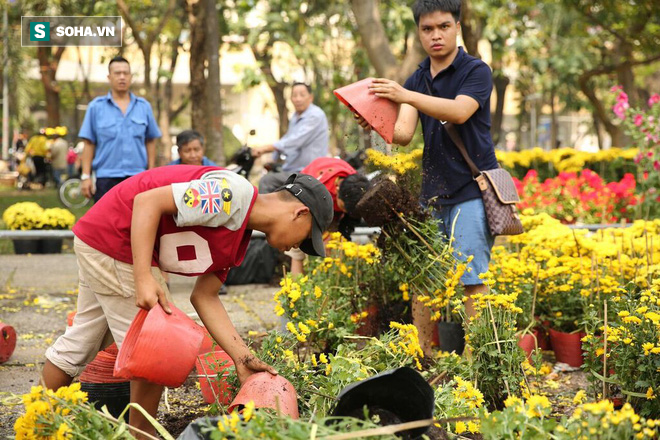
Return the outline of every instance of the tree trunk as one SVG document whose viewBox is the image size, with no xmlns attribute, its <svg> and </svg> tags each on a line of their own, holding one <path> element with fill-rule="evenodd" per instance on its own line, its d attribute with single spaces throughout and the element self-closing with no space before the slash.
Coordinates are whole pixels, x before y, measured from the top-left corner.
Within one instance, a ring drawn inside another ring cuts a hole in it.
<svg viewBox="0 0 660 440">
<path fill-rule="evenodd" d="M 204 134 L 207 124 L 206 86 L 205 69 L 206 58 L 205 45 L 206 32 L 205 23 L 205 0 L 188 0 L 188 16 L 191 36 L 190 51 L 190 98 L 192 103 L 191 116 L 193 129 L 198 131 Z"/>
<path fill-rule="evenodd" d="M 502 126 L 503 120 L 503 114 L 506 90 L 510 82 L 509 78 L 504 75 L 501 71 L 497 71 L 493 76 L 493 80 L 496 96 L 496 109 L 492 119 L 491 132 L 494 144 L 498 145 L 501 139 Z"/>
<path fill-rule="evenodd" d="M 209 0 L 205 0 L 206 18 L 206 37 L 205 46 L 206 56 L 208 63 L 208 74 L 206 84 L 208 123 L 206 131 L 206 149 L 219 165 L 224 165 L 225 161 L 224 146 L 223 142 L 222 103 L 221 93 L 219 44 L 220 38 L 219 32 L 218 13 L 215 6 L 217 2 Z"/>
<path fill-rule="evenodd" d="M 467 53 L 477 58 L 481 58 L 478 48 L 478 43 L 482 36 L 483 31 L 481 21 L 474 17 L 469 0 L 462 1 L 461 14 L 461 26 L 463 39 Z"/>
<path fill-rule="evenodd" d="M 60 88 L 56 81 L 56 74 L 60 59 L 64 51 L 65 47 L 58 47 L 54 54 L 50 47 L 37 47 L 37 53 L 40 67 L 41 79 L 44 89 L 46 101 L 47 121 L 48 126 L 54 127 L 60 125 Z"/>
<path fill-rule="evenodd" d="M 272 46 L 272 38 L 265 46 L 263 51 L 259 51 L 256 47 L 252 48 L 256 59 L 260 65 L 260 69 L 266 78 L 267 83 L 274 96 L 279 119 L 279 136 L 282 137 L 287 132 L 289 123 L 288 114 L 288 109 L 286 105 L 286 99 L 284 95 L 286 87 L 286 83 L 278 81 L 273 74 L 271 67 L 272 57 L 268 51 Z"/>
<path fill-rule="evenodd" d="M 606 109 L 593 90 L 590 85 L 590 78 L 595 75 L 591 72 L 585 72 L 580 76 L 578 80 L 581 90 L 591 103 L 594 108 L 594 112 L 612 139 L 612 146 L 619 147 L 623 147 L 624 138 L 623 133 L 620 127 L 613 124 L 610 117 L 608 117 Z"/>
</svg>

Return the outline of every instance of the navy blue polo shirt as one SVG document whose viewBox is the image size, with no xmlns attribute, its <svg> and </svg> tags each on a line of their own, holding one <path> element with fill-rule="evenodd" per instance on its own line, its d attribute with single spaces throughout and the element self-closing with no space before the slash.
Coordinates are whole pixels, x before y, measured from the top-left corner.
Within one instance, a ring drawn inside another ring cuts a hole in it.
<svg viewBox="0 0 660 440">
<path fill-rule="evenodd" d="M 480 170 L 488 170 L 498 167 L 491 135 L 490 98 L 492 90 L 492 74 L 489 66 L 482 61 L 469 55 L 460 46 L 458 52 L 451 65 L 431 79 L 430 66 L 430 58 L 426 58 L 404 84 L 405 89 L 429 95 L 428 84 L 434 96 L 453 100 L 459 95 L 469 96 L 479 102 L 479 108 L 464 124 L 455 125 L 472 160 Z M 480 197 L 481 193 L 466 162 L 439 120 L 419 111 L 424 136 L 423 173 L 421 201 L 426 204 L 441 205 L 454 204 Z"/>
</svg>

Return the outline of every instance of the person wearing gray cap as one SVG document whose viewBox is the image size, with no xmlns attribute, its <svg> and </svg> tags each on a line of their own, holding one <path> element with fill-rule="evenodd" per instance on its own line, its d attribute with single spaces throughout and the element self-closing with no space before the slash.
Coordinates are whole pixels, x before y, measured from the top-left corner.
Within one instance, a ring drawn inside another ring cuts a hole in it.
<svg viewBox="0 0 660 440">
<path fill-rule="evenodd" d="M 131 177 L 115 186 L 78 221 L 74 228 L 74 248 L 80 269 L 78 312 L 72 326 L 47 349 L 43 377 L 46 388 L 55 389 L 69 384 L 96 355 L 108 330 L 120 349 L 129 327 L 139 309 L 160 307 L 169 314 L 168 288 L 161 275 L 161 270 L 187 276 L 198 276 L 190 297 L 191 302 L 211 336 L 232 358 L 241 384 L 253 373 L 263 371 L 278 374 L 273 368 L 255 357 L 236 330 L 217 294 L 231 268 L 241 265 L 253 230 L 263 231 L 270 246 L 284 251 L 297 247 L 311 255 L 325 256 L 322 235 L 333 219 L 332 196 L 324 185 L 310 175 L 292 174 L 277 192 L 262 195 L 244 178 L 223 168 L 189 165 L 152 169 Z M 153 383 L 135 380 L 131 384 L 131 399 L 155 417 L 163 386 Z M 152 433 L 153 428 L 141 413 L 130 409 L 130 425 Z"/>
</svg>

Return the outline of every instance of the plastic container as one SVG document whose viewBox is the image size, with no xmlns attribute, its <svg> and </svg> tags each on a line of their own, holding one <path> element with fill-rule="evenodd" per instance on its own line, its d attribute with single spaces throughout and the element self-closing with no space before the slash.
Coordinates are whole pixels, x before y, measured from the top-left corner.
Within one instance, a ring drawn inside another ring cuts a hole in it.
<svg viewBox="0 0 660 440">
<path fill-rule="evenodd" d="M 125 381 L 117 383 L 93 383 L 81 382 L 81 391 L 88 392 L 88 401 L 93 402 L 96 409 L 100 410 L 105 405 L 112 416 L 118 418 L 122 412 L 130 402 L 130 382 Z M 128 410 L 124 416 L 128 423 Z"/>
<path fill-rule="evenodd" d="M 333 91 L 334 95 L 353 112 L 358 114 L 367 121 L 370 125 L 386 142 L 391 144 L 393 140 L 394 129 L 398 112 L 398 105 L 388 99 L 378 97 L 369 91 L 368 86 L 372 83 L 374 78 L 367 78 L 362 80 L 340 88 Z"/>
<path fill-rule="evenodd" d="M 465 335 L 463 327 L 461 323 L 451 322 L 437 322 L 438 336 L 438 346 L 439 350 L 447 352 L 454 352 L 459 355 L 463 353 L 465 345 Z"/>
<path fill-rule="evenodd" d="M 170 302 L 171 315 L 166 314 L 160 305 L 156 305 L 149 311 L 142 309 L 138 312 L 126 335 L 125 339 L 120 349 L 114 370 L 114 376 L 131 380 L 142 379 L 153 383 L 171 387 L 177 387 L 183 384 L 193 367 L 199 352 L 203 337 L 203 329 Z"/>
<path fill-rule="evenodd" d="M 519 335 L 518 346 L 523 349 L 526 354 L 528 360 L 530 360 L 533 352 L 538 346 L 538 332 L 535 328 L 531 333 L 526 333 L 522 335 Z"/>
<path fill-rule="evenodd" d="M 271 408 L 283 415 L 288 416 L 295 419 L 299 418 L 296 390 L 290 382 L 280 375 L 274 376 L 267 372 L 260 372 L 250 375 L 243 385 L 227 410 L 230 412 L 252 401 L 254 402 L 256 408 Z"/>
<path fill-rule="evenodd" d="M 565 363 L 573 367 L 581 367 L 583 363 L 583 356 L 582 343 L 581 339 L 585 336 L 584 332 L 567 333 L 557 331 L 551 328 L 549 330 L 552 347 L 555 353 L 556 361 Z"/>
<path fill-rule="evenodd" d="M 10 359 L 15 349 L 16 345 L 17 337 L 15 329 L 11 326 L 7 324 L 0 323 L 0 363 L 3 363 Z"/>
<path fill-rule="evenodd" d="M 209 404 L 216 402 L 225 405 L 231 404 L 234 389 L 227 383 L 227 378 L 233 369 L 234 364 L 230 356 L 222 350 L 216 350 L 198 356 L 195 365 L 202 394 L 205 402 Z"/>
</svg>

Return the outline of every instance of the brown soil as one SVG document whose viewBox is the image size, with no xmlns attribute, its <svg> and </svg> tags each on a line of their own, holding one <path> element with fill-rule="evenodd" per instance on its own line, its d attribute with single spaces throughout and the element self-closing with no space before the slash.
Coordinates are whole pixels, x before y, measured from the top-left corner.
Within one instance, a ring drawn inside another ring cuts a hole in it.
<svg viewBox="0 0 660 440">
<path fill-rule="evenodd" d="M 398 213 L 408 216 L 419 218 L 423 215 L 417 199 L 407 190 L 387 178 L 383 178 L 374 184 L 361 199 L 357 206 L 358 212 L 369 226 L 382 226 L 391 223 L 398 223 Z"/>
</svg>

